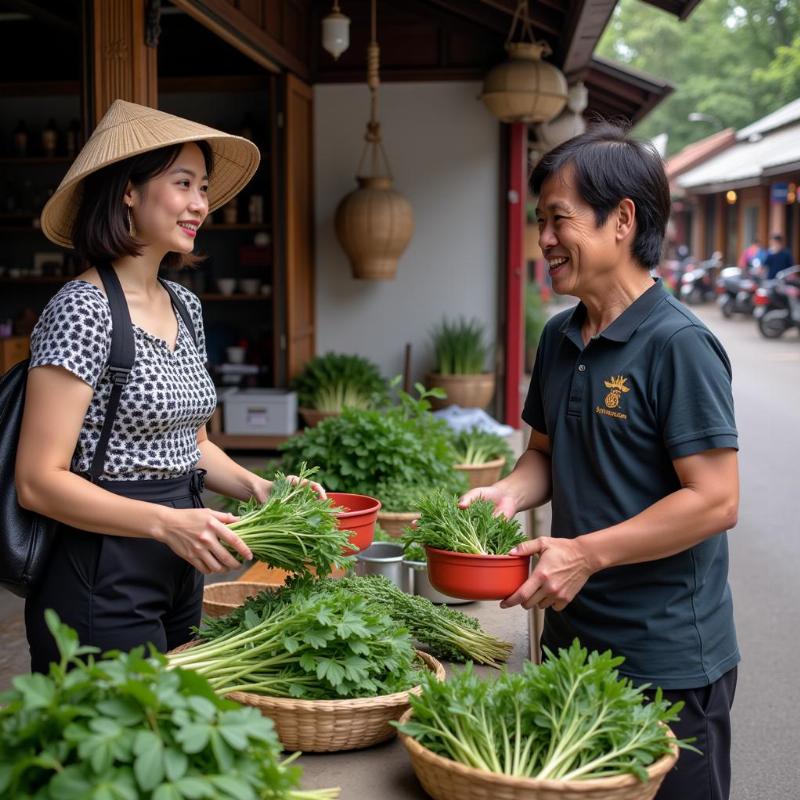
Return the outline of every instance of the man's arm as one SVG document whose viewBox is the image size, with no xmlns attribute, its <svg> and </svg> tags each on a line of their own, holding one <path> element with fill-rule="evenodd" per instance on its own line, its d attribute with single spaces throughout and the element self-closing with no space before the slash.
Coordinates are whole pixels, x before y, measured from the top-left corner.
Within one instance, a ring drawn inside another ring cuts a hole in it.
<svg viewBox="0 0 800 800">
<path fill-rule="evenodd" d="M 527 581 L 500 605 L 506 607 L 520 604 L 527 608 L 535 606 L 561 611 L 572 600 L 592 574 L 606 568 L 661 559 L 689 549 L 709 537 L 736 525 L 739 497 L 738 458 L 734 449 L 716 449 L 676 459 L 672 462 L 682 487 L 658 501 L 634 517 L 616 525 L 571 539 L 541 538 L 524 543 L 511 552 L 539 555 L 539 562 Z"/>
</svg>

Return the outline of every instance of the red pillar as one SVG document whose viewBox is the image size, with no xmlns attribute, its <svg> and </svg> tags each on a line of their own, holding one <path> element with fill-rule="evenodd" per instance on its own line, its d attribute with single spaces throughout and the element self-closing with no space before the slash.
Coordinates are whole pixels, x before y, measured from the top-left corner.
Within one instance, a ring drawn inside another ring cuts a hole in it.
<svg viewBox="0 0 800 800">
<path fill-rule="evenodd" d="M 519 429 L 521 412 L 520 389 L 524 357 L 524 308 L 523 304 L 525 275 L 524 270 L 525 214 L 527 163 L 527 126 L 521 122 L 508 125 L 509 141 L 507 215 L 506 312 L 506 334 L 505 351 L 506 355 L 504 395 L 505 399 L 505 422 Z"/>
</svg>

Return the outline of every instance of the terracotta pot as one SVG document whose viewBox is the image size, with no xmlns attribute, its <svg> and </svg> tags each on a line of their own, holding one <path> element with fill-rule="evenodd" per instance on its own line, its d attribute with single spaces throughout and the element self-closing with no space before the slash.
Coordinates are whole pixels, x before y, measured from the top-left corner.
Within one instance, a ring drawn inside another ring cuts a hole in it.
<svg viewBox="0 0 800 800">
<path fill-rule="evenodd" d="M 334 492 L 327 492 L 328 496 L 333 502 L 335 506 L 345 509 L 345 511 L 336 513 L 337 523 L 340 530 L 346 530 L 351 532 L 350 543 L 358 547 L 358 551 L 347 550 L 347 555 L 354 555 L 370 546 L 373 541 L 376 521 L 381 505 L 379 501 L 371 497 L 357 494 Z"/>
<path fill-rule="evenodd" d="M 428 561 L 428 575 L 431 585 L 441 593 L 455 597 L 476 600 L 501 600 L 513 594 L 527 579 L 529 574 L 530 556 L 487 555 L 469 554 L 452 552 L 426 546 Z"/>
<path fill-rule="evenodd" d="M 335 411 L 323 411 L 315 409 L 301 407 L 298 410 L 307 427 L 314 427 L 320 422 L 331 417 L 339 416 L 341 412 Z"/>
<path fill-rule="evenodd" d="M 389 512 L 381 510 L 377 515 L 377 519 L 378 523 L 384 532 L 393 537 L 401 537 L 405 528 L 411 525 L 411 523 L 420 517 L 420 513 L 415 511 L 409 512 Z"/>
<path fill-rule="evenodd" d="M 466 474 L 469 482 L 469 489 L 480 487 L 489 486 L 497 482 L 500 478 L 505 459 L 501 458 L 480 464 L 456 464 L 454 468 L 458 471 Z"/>
<path fill-rule="evenodd" d="M 447 375 L 436 373 L 429 373 L 426 379 L 428 388 L 439 387 L 447 393 L 446 399 L 442 400 L 431 398 L 431 404 L 436 410 L 451 405 L 457 405 L 463 408 L 476 408 L 485 409 L 491 401 L 494 395 L 496 382 L 494 373 L 461 374 Z"/>
</svg>

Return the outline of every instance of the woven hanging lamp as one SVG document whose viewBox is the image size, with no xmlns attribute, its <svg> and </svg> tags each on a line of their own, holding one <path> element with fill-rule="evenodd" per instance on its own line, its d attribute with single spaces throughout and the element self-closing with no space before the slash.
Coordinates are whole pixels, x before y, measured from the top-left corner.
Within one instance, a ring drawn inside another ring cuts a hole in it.
<svg viewBox="0 0 800 800">
<path fill-rule="evenodd" d="M 550 47 L 545 41 L 535 41 L 530 19 L 527 12 L 527 0 L 519 0 L 505 46 L 509 60 L 493 68 L 485 78 L 481 98 L 490 112 L 503 122 L 543 123 L 554 119 L 563 109 L 567 99 L 567 82 L 563 74 L 554 66 L 540 59 L 553 53 Z M 523 40 L 516 42 L 512 41 L 518 22 L 522 24 Z"/>
<path fill-rule="evenodd" d="M 376 19 L 375 0 L 372 0 L 371 17 L 372 34 L 368 49 L 368 85 L 371 97 L 371 115 L 366 127 L 365 144 L 356 177 L 358 188 L 344 197 L 337 207 L 335 218 L 335 228 L 340 244 L 350 260 L 354 277 L 358 279 L 394 279 L 398 263 L 412 236 L 414 225 L 412 208 L 403 195 L 393 189 L 391 172 L 382 141 L 380 124 L 377 118 L 377 93 L 379 82 L 379 49 L 376 39 Z M 363 174 L 362 170 L 369 155 L 369 173 Z"/>
</svg>

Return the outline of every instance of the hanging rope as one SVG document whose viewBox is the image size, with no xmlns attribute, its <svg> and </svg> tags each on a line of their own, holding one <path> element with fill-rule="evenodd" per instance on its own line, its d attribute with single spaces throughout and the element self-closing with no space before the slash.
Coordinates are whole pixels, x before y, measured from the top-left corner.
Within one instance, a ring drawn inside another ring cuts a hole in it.
<svg viewBox="0 0 800 800">
<path fill-rule="evenodd" d="M 548 43 L 542 40 L 537 42 L 534 32 L 531 18 L 528 12 L 528 0 L 518 0 L 511 26 L 506 41 L 506 49 L 513 42 L 515 31 L 519 22 L 521 25 L 521 35 L 520 42 L 524 42 L 526 36 L 530 43 L 541 45 L 543 54 L 548 55 L 552 54 L 552 49 Z"/>
<path fill-rule="evenodd" d="M 383 160 L 387 177 L 392 178 L 387 156 L 383 147 L 380 126 L 378 119 L 378 90 L 380 82 L 379 69 L 380 50 L 377 40 L 376 0 L 371 0 L 371 38 L 367 50 L 367 83 L 370 93 L 370 118 L 367 123 L 365 137 L 365 146 L 358 166 L 357 177 L 376 177 L 380 175 L 381 160 Z M 371 156 L 371 176 L 362 176 L 362 167 L 369 152 Z"/>
</svg>

